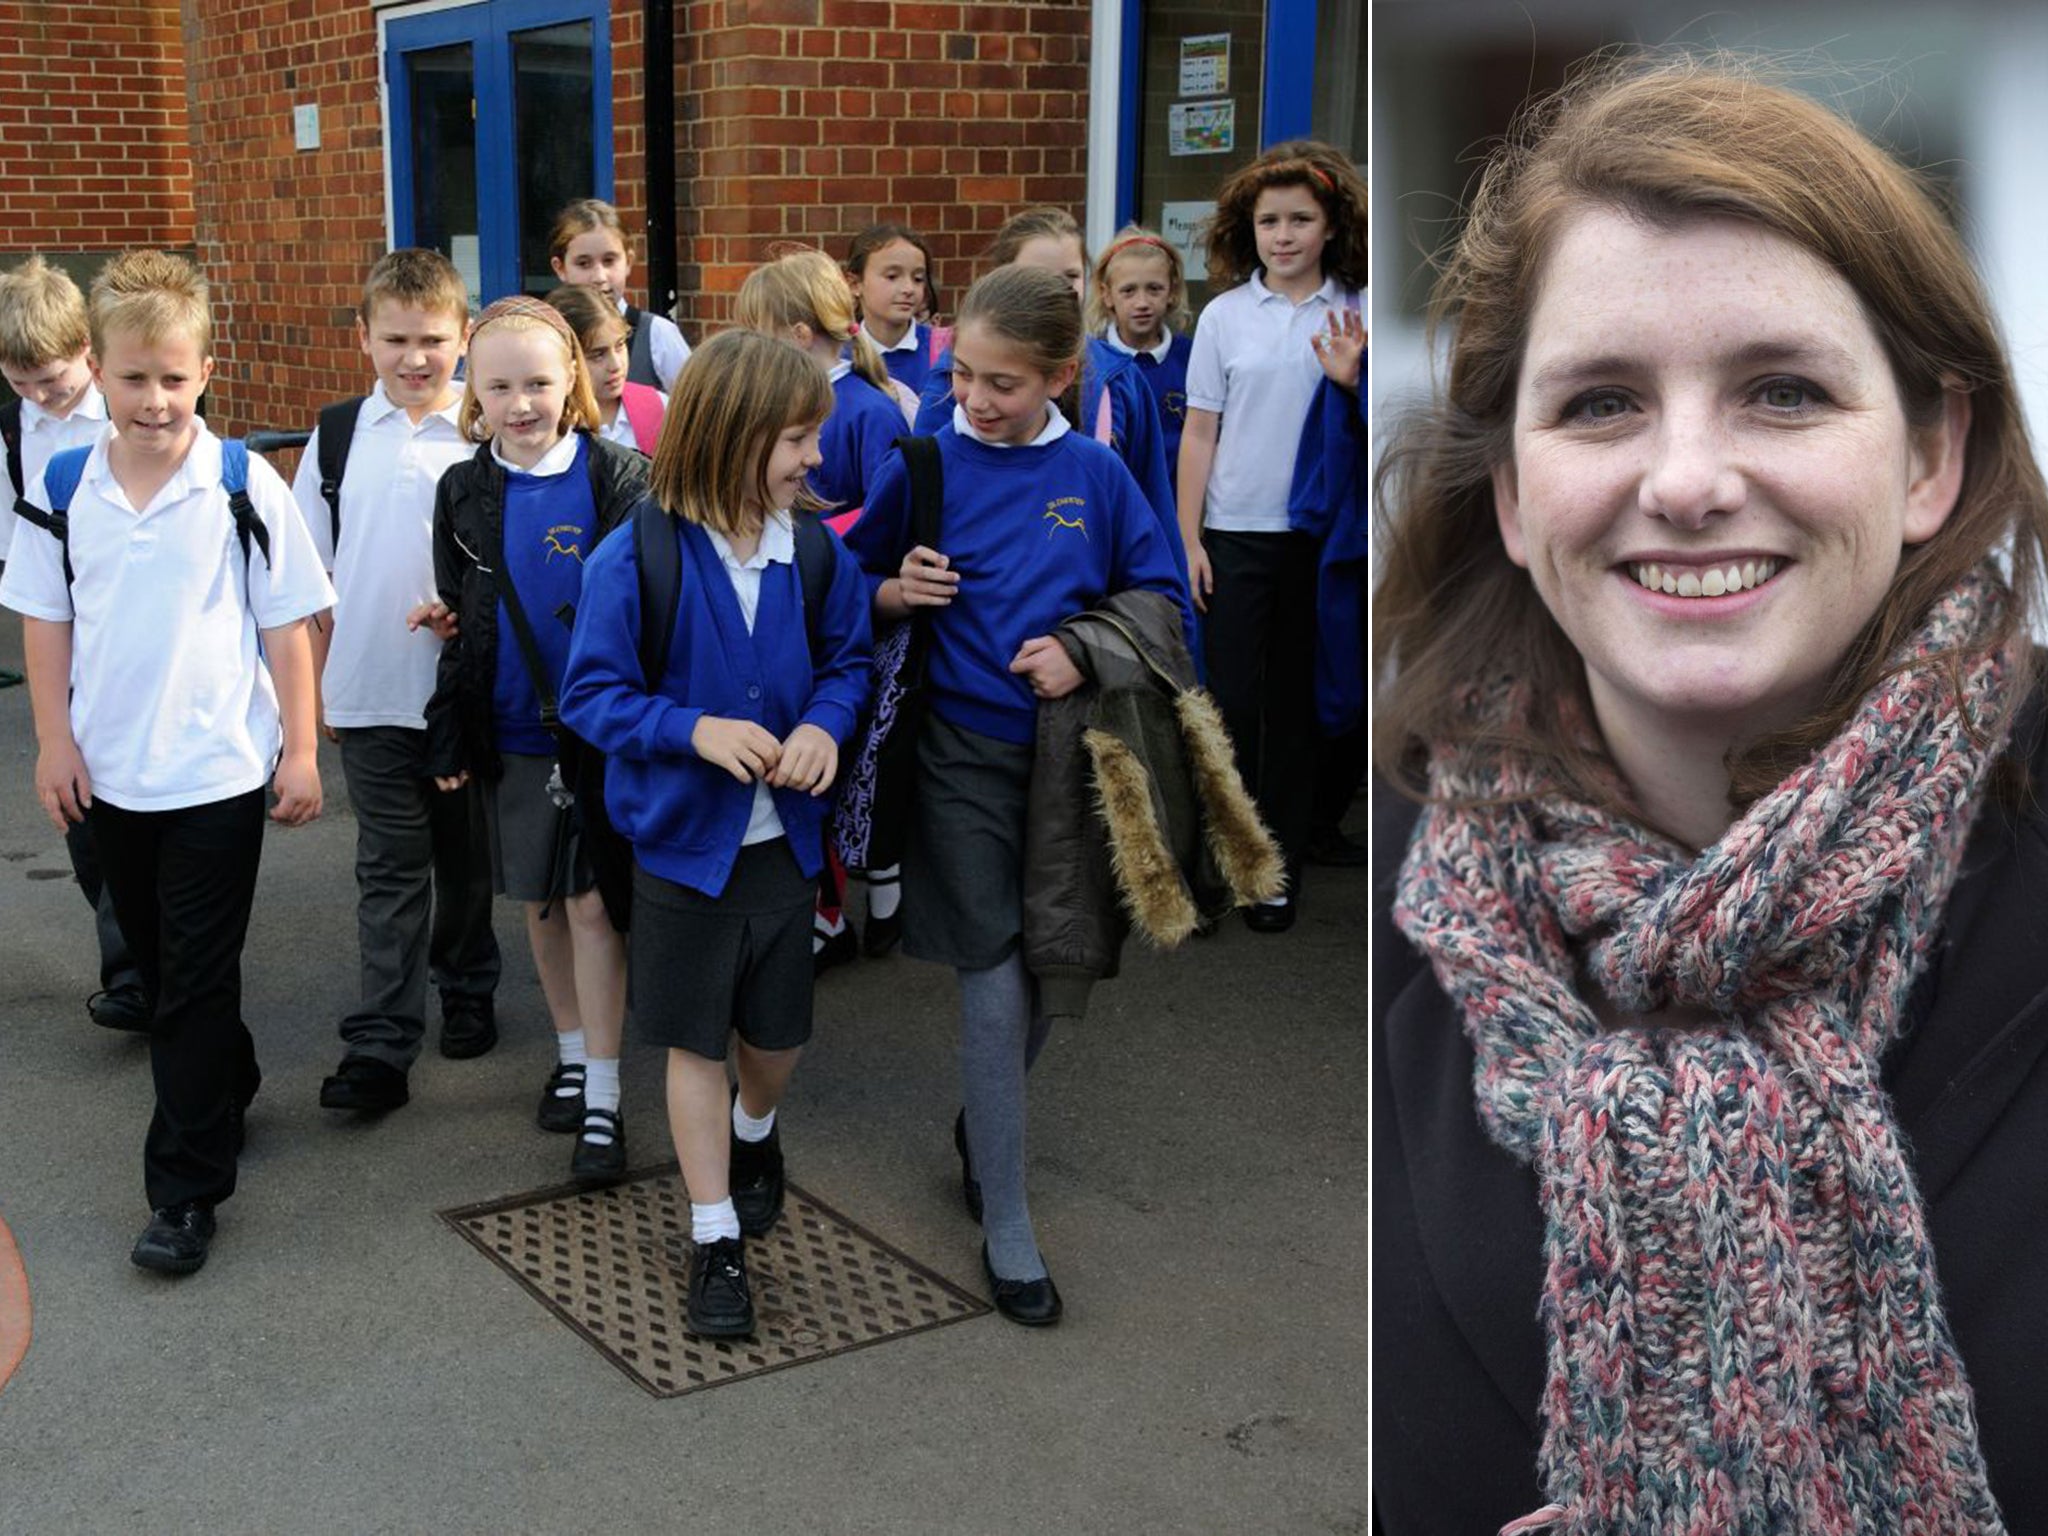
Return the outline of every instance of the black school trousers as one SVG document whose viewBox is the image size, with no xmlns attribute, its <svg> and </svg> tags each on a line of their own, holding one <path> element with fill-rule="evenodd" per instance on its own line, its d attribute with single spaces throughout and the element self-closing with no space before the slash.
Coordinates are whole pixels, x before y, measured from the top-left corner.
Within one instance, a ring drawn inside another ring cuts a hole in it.
<svg viewBox="0 0 2048 1536">
<path fill-rule="evenodd" d="M 1214 578 L 1203 629 L 1209 686 L 1232 738 L 1239 770 L 1265 821 L 1279 841 L 1292 876 L 1298 870 L 1308 838 L 1319 747 L 1314 704 L 1314 669 L 1316 634 L 1316 542 L 1306 533 L 1204 531 L 1203 540 Z"/>
<path fill-rule="evenodd" d="M 143 1150 L 148 1204 L 158 1209 L 185 1201 L 218 1203 L 233 1194 L 236 1182 L 235 1111 L 253 1098 L 260 1081 L 252 1039 L 241 1015 L 241 956 L 253 905 L 266 812 L 266 792 L 260 788 L 229 799 L 167 811 L 127 811 L 96 797 L 89 812 L 102 872 L 155 1012 L 150 1041 L 156 1103 Z"/>
</svg>

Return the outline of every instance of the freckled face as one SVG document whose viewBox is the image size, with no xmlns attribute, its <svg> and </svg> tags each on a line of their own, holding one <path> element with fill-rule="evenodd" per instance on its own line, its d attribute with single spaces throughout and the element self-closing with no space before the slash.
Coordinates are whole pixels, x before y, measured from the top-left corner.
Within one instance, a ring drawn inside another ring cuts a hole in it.
<svg viewBox="0 0 2048 1536">
<path fill-rule="evenodd" d="M 1952 510 L 1961 482 L 1967 398 L 1952 393 L 1931 427 L 1909 424 L 1891 366 L 1855 292 L 1837 272 L 1786 239 L 1735 218 L 1707 217 L 1660 229 L 1601 208 L 1571 218 L 1543 264 L 1515 401 L 1511 459 L 1494 470 L 1496 508 L 1504 544 L 1584 659 L 1597 715 L 1608 736 L 1679 740 L 1712 729 L 1741 741 L 1793 723 L 1818 704 L 1837 665 L 1884 600 L 1906 547 L 1932 538 Z"/>
</svg>

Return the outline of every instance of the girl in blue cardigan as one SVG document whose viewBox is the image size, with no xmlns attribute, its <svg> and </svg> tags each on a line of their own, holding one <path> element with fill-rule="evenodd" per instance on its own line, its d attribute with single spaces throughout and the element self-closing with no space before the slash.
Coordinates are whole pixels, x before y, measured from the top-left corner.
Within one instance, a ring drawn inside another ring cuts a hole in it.
<svg viewBox="0 0 2048 1536">
<path fill-rule="evenodd" d="M 912 957 L 953 965 L 960 983 L 963 1118 L 955 1126 L 969 1208 L 981 1219 L 986 1270 L 998 1309 L 1017 1323 L 1055 1323 L 1062 1305 L 1034 1236 L 1024 1188 L 1025 1078 L 1049 1027 L 1021 953 L 1024 825 L 1039 701 L 1071 693 L 1083 679 L 1054 632 L 1062 621 L 1125 589 L 1150 588 L 1188 606 L 1172 543 L 1128 471 L 1112 451 L 1068 425 L 1084 345 L 1080 309 L 1064 279 L 1020 264 L 1000 269 L 973 286 L 960 309 L 953 354 L 954 415 L 937 434 L 944 483 L 938 549 L 912 544 L 909 486 L 900 455 L 891 459 L 871 488 L 866 513 L 846 537 L 873 584 L 876 615 L 897 620 L 918 609 L 932 613 L 927 673 L 930 709 L 918 741 L 918 772 L 903 872 L 903 948 Z"/>
<path fill-rule="evenodd" d="M 825 372 L 788 343 L 743 330 L 721 334 L 694 353 L 679 377 L 634 527 L 602 545 L 589 560 L 561 698 L 563 721 L 609 758 L 605 806 L 635 855 L 631 985 L 636 1029 L 668 1050 L 667 1095 L 672 1133 L 690 1202 L 694 1258 L 687 1306 L 690 1331 L 713 1338 L 751 1334 L 754 1317 L 741 1237 L 765 1234 L 780 1214 L 785 1180 L 775 1114 L 812 1025 L 811 916 L 815 883 L 823 864 L 823 829 L 841 750 L 865 701 L 871 649 L 867 589 L 855 564 L 816 517 L 806 478 L 819 464 L 819 432 L 833 405 Z M 659 551 L 655 540 L 674 540 L 680 576 L 673 612 L 643 611 L 642 551 Z M 736 1030 L 737 1096 L 729 1090 L 724 1059 Z M 665 651 L 646 642 L 673 627 Z M 821 599 L 806 612 L 807 587 Z"/>
</svg>

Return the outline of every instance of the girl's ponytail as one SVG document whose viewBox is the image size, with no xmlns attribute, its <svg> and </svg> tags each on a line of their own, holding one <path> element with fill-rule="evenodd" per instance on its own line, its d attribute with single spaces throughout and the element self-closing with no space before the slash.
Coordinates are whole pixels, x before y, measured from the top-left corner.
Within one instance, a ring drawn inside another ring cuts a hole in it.
<svg viewBox="0 0 2048 1536">
<path fill-rule="evenodd" d="M 801 324 L 814 334 L 850 348 L 853 371 L 893 399 L 889 376 L 878 349 L 855 325 L 855 294 L 842 268 L 823 251 L 800 246 L 783 252 L 750 273 L 741 286 L 735 305 L 735 320 L 746 329 L 780 335 Z"/>
</svg>

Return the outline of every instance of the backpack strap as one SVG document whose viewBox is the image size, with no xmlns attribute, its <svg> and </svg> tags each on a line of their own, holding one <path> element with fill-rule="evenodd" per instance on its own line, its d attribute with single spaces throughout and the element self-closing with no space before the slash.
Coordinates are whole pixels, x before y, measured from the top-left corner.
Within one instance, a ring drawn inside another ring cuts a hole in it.
<svg viewBox="0 0 2048 1536">
<path fill-rule="evenodd" d="M 251 557 L 251 545 L 262 554 L 267 569 L 271 568 L 269 530 L 255 510 L 248 493 L 249 452 L 246 440 L 225 438 L 221 443 L 223 464 L 222 485 L 227 494 L 236 534 L 244 556 L 245 574 Z"/>
<path fill-rule="evenodd" d="M 639 500 L 632 515 L 640 608 L 639 656 L 644 685 L 650 695 L 659 691 L 674 633 L 680 597 L 681 557 L 676 520 L 649 496 Z"/>
<path fill-rule="evenodd" d="M 909 435 L 895 438 L 893 446 L 905 459 L 910 493 L 910 538 L 912 547 L 919 545 L 936 549 L 940 538 L 940 522 L 944 491 L 942 462 L 936 437 Z"/>
<path fill-rule="evenodd" d="M 0 406 L 0 441 L 4 441 L 6 472 L 12 488 L 12 496 L 18 500 L 25 495 L 22 452 L 22 411 L 20 399 L 14 399 Z"/>
<path fill-rule="evenodd" d="M 89 445 L 62 450 L 51 457 L 43 476 L 46 498 L 51 503 L 47 512 L 18 497 L 14 508 L 21 517 L 51 534 L 59 542 L 67 590 L 74 582 L 74 572 L 68 545 L 68 512 L 91 452 Z"/>
<path fill-rule="evenodd" d="M 658 387 L 660 381 L 653 364 L 651 342 L 653 326 L 647 314 L 629 303 L 623 314 L 631 330 L 629 346 L 628 381 L 651 387 Z"/>
<path fill-rule="evenodd" d="M 479 561 L 479 567 L 485 571 L 503 603 L 525 666 L 539 702 L 541 724 L 553 735 L 559 728 L 558 697 L 550 686 L 536 635 L 516 587 L 506 570 L 502 535 L 487 517 L 484 553 L 488 566 Z"/>
<path fill-rule="evenodd" d="M 807 645 L 815 667 L 820 651 L 819 626 L 838 556 L 831 533 L 820 516 L 815 513 L 793 513 L 795 559 L 799 580 Z"/>
<path fill-rule="evenodd" d="M 331 554 L 338 559 L 341 527 L 341 490 L 355 428 L 366 397 L 359 396 L 322 407 L 318 417 L 320 491 L 330 510 Z"/>
<path fill-rule="evenodd" d="M 626 414 L 640 451 L 651 458 L 661 430 L 664 408 L 658 390 L 650 386 L 634 383 L 629 379 L 624 389 L 621 407 Z"/>
</svg>

